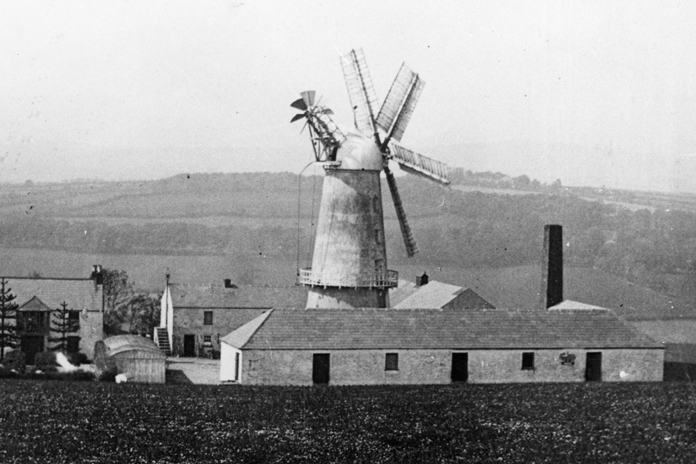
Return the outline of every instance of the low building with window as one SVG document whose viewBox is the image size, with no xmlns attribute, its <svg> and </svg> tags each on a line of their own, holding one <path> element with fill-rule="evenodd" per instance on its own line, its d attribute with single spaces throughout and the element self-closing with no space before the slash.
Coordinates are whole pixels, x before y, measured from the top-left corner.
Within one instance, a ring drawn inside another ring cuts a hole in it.
<svg viewBox="0 0 696 464">
<path fill-rule="evenodd" d="M 49 350 L 55 345 L 55 339 L 64 335 L 56 331 L 56 311 L 64 304 L 69 311 L 69 330 L 65 333 L 67 340 L 67 349 L 68 353 L 81 352 L 92 360 L 96 341 L 104 339 L 103 324 L 103 281 L 100 266 L 94 266 L 91 278 L 31 277 L 0 277 L 5 283 L 5 291 L 15 296 L 14 302 L 18 306 L 15 320 L 16 334 L 19 338 L 19 348 L 25 353 L 27 364 L 33 364 L 36 353 Z"/>
<path fill-rule="evenodd" d="M 329 384 L 335 385 L 378 384 L 441 384 L 453 382 L 489 383 L 518 382 L 649 381 L 661 381 L 663 376 L 664 347 L 606 310 L 473 310 L 469 311 L 376 309 L 275 309 L 266 311 L 222 338 L 220 381 L 248 384 L 293 385 Z"/>
<path fill-rule="evenodd" d="M 192 285 L 167 283 L 161 301 L 160 324 L 155 330 L 155 341 L 164 352 L 175 356 L 196 357 L 217 357 L 220 352 L 220 338 L 250 321 L 274 306 L 293 307 L 304 307 L 307 299 L 307 289 L 297 286 L 280 287 L 276 286 L 264 286 L 234 285 L 227 278 L 219 285 Z"/>
</svg>

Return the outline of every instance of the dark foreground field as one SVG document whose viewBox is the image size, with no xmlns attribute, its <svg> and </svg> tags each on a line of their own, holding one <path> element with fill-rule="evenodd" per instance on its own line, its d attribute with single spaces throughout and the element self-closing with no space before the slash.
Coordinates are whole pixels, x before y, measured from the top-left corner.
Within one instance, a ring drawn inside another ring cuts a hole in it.
<svg viewBox="0 0 696 464">
<path fill-rule="evenodd" d="M 599 462 L 696 462 L 696 387 L 691 383 L 461 386 L 428 387 L 260 388 L 233 386 L 167 386 L 121 385 L 87 382 L 1 380 L 0 385 L 0 463 L 56 462 L 132 463 L 179 462 Z"/>
</svg>

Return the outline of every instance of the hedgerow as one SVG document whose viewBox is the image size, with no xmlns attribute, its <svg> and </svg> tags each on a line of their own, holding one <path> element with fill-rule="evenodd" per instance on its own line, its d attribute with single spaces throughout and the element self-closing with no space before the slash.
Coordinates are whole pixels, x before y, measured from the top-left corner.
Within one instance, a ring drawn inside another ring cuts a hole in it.
<svg viewBox="0 0 696 464">
<path fill-rule="evenodd" d="M 347 462 L 504 462 L 508 463 L 607 462 L 696 462 L 696 391 L 691 383 L 625 384 L 495 385 L 292 388 L 229 386 L 116 384 L 99 382 L 41 382 L 6 379 L 0 381 L 0 391 L 8 399 L 0 408 L 0 462 L 106 463 Z"/>
</svg>

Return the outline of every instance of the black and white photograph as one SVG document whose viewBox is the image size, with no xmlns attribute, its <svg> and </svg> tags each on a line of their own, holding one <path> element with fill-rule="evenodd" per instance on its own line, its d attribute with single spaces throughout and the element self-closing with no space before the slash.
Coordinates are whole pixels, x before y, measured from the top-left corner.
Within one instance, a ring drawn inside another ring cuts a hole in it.
<svg viewBox="0 0 696 464">
<path fill-rule="evenodd" d="M 7 0 L 0 3 L 0 463 L 553 463 L 696 463 L 696 3 L 673 0 L 499 0 L 369 1 L 167 0 Z"/>
</svg>

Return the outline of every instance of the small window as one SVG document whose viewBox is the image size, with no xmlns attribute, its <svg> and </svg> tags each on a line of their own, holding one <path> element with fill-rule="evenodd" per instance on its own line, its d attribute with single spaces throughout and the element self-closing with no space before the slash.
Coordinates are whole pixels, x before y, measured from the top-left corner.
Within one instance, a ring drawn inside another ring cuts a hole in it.
<svg viewBox="0 0 696 464">
<path fill-rule="evenodd" d="M 208 346 L 206 347 L 212 346 L 212 336 L 210 335 L 205 335 L 203 336 L 204 346 Z"/>
<path fill-rule="evenodd" d="M 76 311 L 72 310 L 68 314 L 69 331 L 74 332 L 75 332 L 79 331 L 80 327 L 80 311 Z"/>
<path fill-rule="evenodd" d="M 213 312 L 211 311 L 205 311 L 204 314 L 204 325 L 213 325 Z"/>
<path fill-rule="evenodd" d="M 399 370 L 398 365 L 398 354 L 396 353 L 387 353 L 385 357 L 385 371 L 397 371 Z"/>
<path fill-rule="evenodd" d="M 522 370 L 533 370 L 535 369 L 534 362 L 534 353 L 532 352 L 523 352 L 522 355 Z"/>
</svg>

